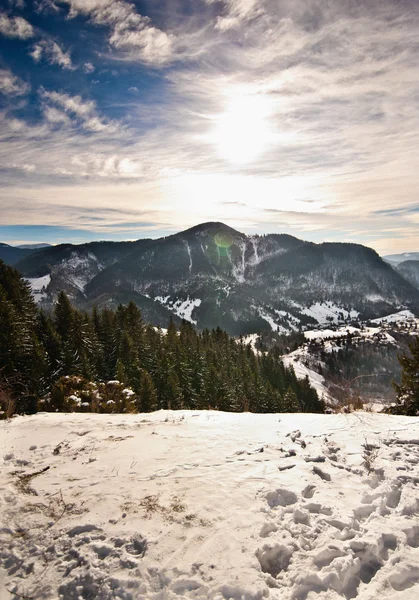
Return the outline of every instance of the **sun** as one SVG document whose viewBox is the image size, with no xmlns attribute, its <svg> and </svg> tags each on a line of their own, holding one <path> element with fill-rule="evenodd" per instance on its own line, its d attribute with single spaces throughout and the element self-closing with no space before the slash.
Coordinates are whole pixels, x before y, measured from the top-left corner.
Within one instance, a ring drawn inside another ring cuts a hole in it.
<svg viewBox="0 0 419 600">
<path fill-rule="evenodd" d="M 216 124 L 211 134 L 211 141 L 216 145 L 219 156 L 232 163 L 242 164 L 253 162 L 268 149 L 272 142 L 273 136 L 269 124 L 269 117 L 271 112 L 269 103 L 265 96 L 238 94 L 229 100 L 225 110 L 216 120 Z"/>
</svg>

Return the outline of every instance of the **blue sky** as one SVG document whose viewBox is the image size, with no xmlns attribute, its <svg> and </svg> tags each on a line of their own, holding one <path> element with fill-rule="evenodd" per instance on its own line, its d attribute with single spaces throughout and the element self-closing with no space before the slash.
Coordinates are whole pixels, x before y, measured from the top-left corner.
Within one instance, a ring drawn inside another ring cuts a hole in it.
<svg viewBox="0 0 419 600">
<path fill-rule="evenodd" d="M 419 201 L 417 197 L 419 178 L 417 163 L 419 136 L 419 3 L 415 0 L 280 0 L 0 0 L 0 241 L 15 243 L 132 239 L 165 235 L 204 221 L 220 220 L 245 232 L 284 232 L 315 241 L 349 241 L 368 244 L 381 253 L 418 251 Z"/>
</svg>

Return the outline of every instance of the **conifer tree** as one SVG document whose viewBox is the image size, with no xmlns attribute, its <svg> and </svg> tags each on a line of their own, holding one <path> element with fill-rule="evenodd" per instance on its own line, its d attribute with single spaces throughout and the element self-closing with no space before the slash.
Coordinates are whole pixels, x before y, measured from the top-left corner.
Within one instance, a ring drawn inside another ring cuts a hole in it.
<svg viewBox="0 0 419 600">
<path fill-rule="evenodd" d="M 139 390 L 137 394 L 137 410 L 144 412 L 151 412 L 159 409 L 157 394 L 152 379 L 150 375 L 146 370 L 142 369 L 140 379 L 139 386 Z"/>
<path fill-rule="evenodd" d="M 283 411 L 289 413 L 293 413 L 300 412 L 301 408 L 295 392 L 290 386 L 284 396 L 283 405 Z"/>
<path fill-rule="evenodd" d="M 409 344 L 409 353 L 404 353 L 399 358 L 399 362 L 402 367 L 401 384 L 394 384 L 397 394 L 398 412 L 408 415 L 413 416 L 419 415 L 419 337 L 415 337 L 414 341 Z"/>
</svg>

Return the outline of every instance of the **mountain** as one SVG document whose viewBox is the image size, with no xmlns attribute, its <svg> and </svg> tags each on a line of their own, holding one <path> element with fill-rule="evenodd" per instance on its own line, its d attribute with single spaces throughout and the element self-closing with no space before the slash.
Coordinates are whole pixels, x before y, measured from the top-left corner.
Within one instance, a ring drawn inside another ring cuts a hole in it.
<svg viewBox="0 0 419 600">
<path fill-rule="evenodd" d="M 4 243 L 0 243 L 0 259 L 4 261 L 7 264 L 13 266 L 19 261 L 23 259 L 34 252 L 34 249 L 22 248 L 18 247 L 9 245 Z"/>
<path fill-rule="evenodd" d="M 410 253 L 406 253 L 390 255 L 384 256 L 383 259 L 393 265 L 396 266 L 403 262 L 413 260 L 419 260 L 419 252 L 412 252 Z"/>
<path fill-rule="evenodd" d="M 419 260 L 407 260 L 397 265 L 396 270 L 409 282 L 417 289 L 419 290 Z"/>
<path fill-rule="evenodd" d="M 50 275 L 43 302 L 48 305 L 60 289 L 67 291 L 74 301 L 87 308 L 96 304 L 113 306 L 133 300 L 140 306 L 146 319 L 156 324 L 166 325 L 169 315 L 189 320 L 201 328 L 219 326 L 233 334 L 245 334 L 270 329 L 281 333 L 333 322 L 345 322 L 359 318 L 375 318 L 404 308 L 417 312 L 419 308 L 419 295 L 416 289 L 371 249 L 360 245 L 343 243 L 314 244 L 283 234 L 254 235 L 248 236 L 221 223 L 202 224 L 177 234 L 156 240 L 145 239 L 134 242 L 94 242 L 77 246 L 67 244 L 41 250 L 19 262 L 16 266 L 36 287 L 38 278 Z"/>
<path fill-rule="evenodd" d="M 49 276 L 48 293 L 51 298 L 62 289 L 76 301 L 83 303 L 87 299 L 83 289 L 94 277 L 98 273 L 130 253 L 136 244 L 142 244 L 144 239 L 137 242 L 93 242 L 81 245 L 63 244 L 48 247 L 31 254 L 20 261 L 15 267 L 30 280 L 35 287 L 39 280 Z"/>
<path fill-rule="evenodd" d="M 23 244 L 16 246 L 17 248 L 35 250 L 50 247 L 51 247 L 51 244 L 45 243 L 35 243 L 33 244 Z"/>
</svg>

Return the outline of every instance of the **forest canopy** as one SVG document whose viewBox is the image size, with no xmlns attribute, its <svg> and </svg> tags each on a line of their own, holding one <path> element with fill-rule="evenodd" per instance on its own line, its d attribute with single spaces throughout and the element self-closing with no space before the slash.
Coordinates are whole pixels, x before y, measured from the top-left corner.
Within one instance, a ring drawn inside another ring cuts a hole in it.
<svg viewBox="0 0 419 600">
<path fill-rule="evenodd" d="M 292 367 L 285 367 L 280 358 L 279 350 L 275 348 L 265 353 L 257 353 L 241 339 L 234 339 L 220 329 L 198 331 L 186 320 L 178 327 L 170 320 L 166 331 L 146 324 L 138 307 L 132 302 L 126 306 L 121 305 L 115 310 L 104 308 L 85 312 L 74 307 L 65 293 L 61 292 L 52 312 L 48 313 L 38 309 L 32 297 L 29 285 L 16 270 L 0 261 L 0 409 L 4 417 L 15 413 L 32 413 L 38 410 L 58 410 L 90 412 L 145 412 L 162 409 L 214 409 L 239 412 L 323 412 L 324 406 L 307 378 L 298 380 Z"/>
</svg>

